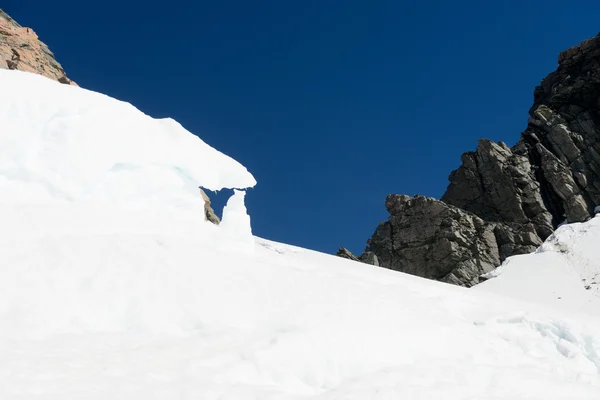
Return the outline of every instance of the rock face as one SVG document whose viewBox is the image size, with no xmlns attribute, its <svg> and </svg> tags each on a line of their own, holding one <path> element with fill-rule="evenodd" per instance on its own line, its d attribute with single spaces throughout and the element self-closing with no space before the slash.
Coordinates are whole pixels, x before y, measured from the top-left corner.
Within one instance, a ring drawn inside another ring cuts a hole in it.
<svg viewBox="0 0 600 400">
<path fill-rule="evenodd" d="M 494 225 L 487 223 L 477 216 L 437 200 L 421 196 L 410 197 L 405 195 L 389 195 L 386 200 L 386 207 L 390 215 L 389 220 L 380 224 L 369 242 L 369 251 L 377 255 L 381 266 L 429 278 L 456 284 L 476 284 L 478 276 L 495 268 L 499 262 L 499 254 L 494 233 Z"/>
<path fill-rule="evenodd" d="M 365 251 L 376 255 L 381 266 L 429 278 L 466 286 L 477 284 L 479 275 L 496 267 L 507 257 L 534 251 L 562 222 L 578 222 L 590 219 L 600 201 L 600 76 L 600 35 L 560 54 L 558 69 L 545 78 L 536 89 L 527 127 L 513 148 L 483 138 L 475 151 L 462 154 L 462 165 L 448 176 L 450 183 L 441 200 L 397 195 L 387 196 L 386 206 L 390 214 L 389 220 L 379 224 Z"/>
<path fill-rule="evenodd" d="M 40 41 L 34 31 L 30 28 L 22 27 L 2 10 L 0 8 L 0 68 L 6 69 L 26 71 L 43 75 L 51 79 L 59 81 L 66 84 L 75 84 L 66 75 L 62 67 L 56 60 L 53 54 L 45 44 Z"/>
</svg>

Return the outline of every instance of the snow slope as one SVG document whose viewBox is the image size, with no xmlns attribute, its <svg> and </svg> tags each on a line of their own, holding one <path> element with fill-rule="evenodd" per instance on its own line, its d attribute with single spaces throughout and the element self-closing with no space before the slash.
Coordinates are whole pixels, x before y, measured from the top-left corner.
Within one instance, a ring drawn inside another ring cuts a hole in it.
<svg viewBox="0 0 600 400">
<path fill-rule="evenodd" d="M 593 314 L 581 315 L 567 307 L 559 311 L 546 302 L 530 302 L 502 296 L 490 289 L 468 290 L 250 236 L 250 220 L 243 203 L 244 192 L 236 191 L 227 205 L 222 226 L 208 224 L 195 204 L 195 187 L 247 187 L 256 182 L 242 166 L 193 137 L 175 124 L 151 120 L 129 105 L 78 89 L 43 81 L 31 75 L 0 72 L 0 86 L 9 88 L 13 79 L 30 88 L 17 107 L 4 98 L 0 118 L 0 136 L 14 151 L 0 150 L 0 296 L 0 399 L 145 399 L 243 400 L 248 399 L 439 399 L 452 400 L 597 399 L 600 392 L 600 318 Z M 106 133 L 106 144 L 97 127 L 106 122 L 120 134 Z M 509 284 L 516 279 L 507 273 L 488 281 Z M 144 144 L 147 131 L 161 146 Z M 37 85 L 47 93 L 36 98 Z M 84 157 L 78 146 L 88 146 Z M 7 133 L 8 127 L 22 138 Z"/>
<path fill-rule="evenodd" d="M 475 287 L 474 290 L 483 290 L 548 305 L 555 309 L 561 309 L 586 313 L 593 316 L 600 316 L 600 214 L 587 223 L 577 223 L 560 226 L 534 254 L 511 257 L 500 267 L 487 275 L 489 280 Z"/>
</svg>

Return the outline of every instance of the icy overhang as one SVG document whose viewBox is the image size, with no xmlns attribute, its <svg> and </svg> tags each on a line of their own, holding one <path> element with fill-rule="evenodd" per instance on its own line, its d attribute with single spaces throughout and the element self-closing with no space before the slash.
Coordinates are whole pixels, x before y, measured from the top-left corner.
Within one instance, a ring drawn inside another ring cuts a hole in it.
<svg viewBox="0 0 600 400">
<path fill-rule="evenodd" d="M 204 206 L 197 186 L 213 190 L 254 187 L 256 180 L 239 162 L 213 148 L 172 119 L 153 119 L 129 104 L 92 91 L 60 84 L 44 77 L 24 72 L 0 70 L 0 85 L 2 92 L 0 99 L 0 203 L 43 203 L 55 201 L 84 201 L 132 204 L 151 207 L 167 205 L 177 207 Z"/>
</svg>

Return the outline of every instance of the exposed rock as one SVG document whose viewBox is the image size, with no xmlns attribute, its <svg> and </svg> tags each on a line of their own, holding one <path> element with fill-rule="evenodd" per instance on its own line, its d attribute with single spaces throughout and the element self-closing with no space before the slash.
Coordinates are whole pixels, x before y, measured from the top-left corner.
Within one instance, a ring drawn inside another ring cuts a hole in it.
<svg viewBox="0 0 600 400">
<path fill-rule="evenodd" d="M 38 37 L 32 29 L 21 26 L 3 11 L 0 8 L 0 68 L 25 71 L 40 74 L 57 81 L 73 85 L 77 85 L 67 78 L 62 66 L 57 62 L 53 54 L 43 42 L 39 41 Z"/>
<path fill-rule="evenodd" d="M 534 251 L 554 230 L 560 223 L 585 221 L 592 216 L 596 205 L 600 204 L 600 82 L 600 35 L 560 54 L 558 70 L 547 76 L 536 89 L 527 127 L 513 148 L 483 138 L 475 151 L 462 154 L 462 165 L 448 176 L 450 183 L 441 200 L 393 195 L 387 197 L 386 206 L 390 214 L 389 220 L 380 224 L 368 242 L 367 251 L 378 257 L 381 266 L 456 284 L 469 285 L 477 282 L 477 274 L 495 267 L 508 256 Z"/>
<path fill-rule="evenodd" d="M 10 60 L 6 60 L 7 68 L 10 70 L 17 70 L 18 68 L 18 62 L 17 62 Z"/>
<path fill-rule="evenodd" d="M 347 259 L 364 263 L 376 266 L 379 266 L 379 261 L 377 256 L 374 252 L 366 251 L 359 257 L 355 256 L 353 253 L 344 247 L 340 247 L 336 255 L 336 256 Z"/>
<path fill-rule="evenodd" d="M 376 266 L 380 266 L 378 258 L 376 254 L 370 251 L 365 251 L 362 255 L 358 257 L 359 261 L 364 263 Z"/>
<path fill-rule="evenodd" d="M 199 188 L 202 197 L 204 201 L 204 205 L 205 219 L 216 225 L 219 225 L 221 221 L 214 211 L 211 206 L 211 201 L 207 194 L 206 194 L 202 188 Z"/>
<path fill-rule="evenodd" d="M 336 254 L 339 257 L 344 258 L 355 261 L 360 261 L 352 252 L 347 249 L 343 247 L 340 247 L 340 248 Z"/>
<path fill-rule="evenodd" d="M 494 233 L 494 225 L 485 222 L 481 218 L 438 200 L 421 196 L 389 195 L 386 200 L 386 206 L 390 214 L 389 221 L 380 224 L 370 242 L 369 251 L 377 255 L 382 266 L 392 269 L 424 277 L 467 286 L 478 283 L 478 276 L 492 270 L 499 262 L 498 250 Z"/>
</svg>

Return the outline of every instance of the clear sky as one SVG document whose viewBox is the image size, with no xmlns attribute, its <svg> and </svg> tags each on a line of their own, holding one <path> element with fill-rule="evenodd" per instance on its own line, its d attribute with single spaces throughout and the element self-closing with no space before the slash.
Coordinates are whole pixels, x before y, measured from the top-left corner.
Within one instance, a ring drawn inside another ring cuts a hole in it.
<svg viewBox="0 0 600 400">
<path fill-rule="evenodd" d="M 130 102 L 153 117 L 173 117 L 212 146 L 242 162 L 255 176 L 259 184 L 246 196 L 255 235 L 332 253 L 342 244 L 359 254 L 378 223 L 388 218 L 383 204 L 388 193 L 422 194 L 439 198 L 445 189 L 449 173 L 459 165 L 461 153 L 474 149 L 481 136 L 514 144 L 525 127 L 535 85 L 557 66 L 557 53 L 600 32 L 600 2 L 594 1 L 400 1 L 367 0 L 240 1 L 84 1 L 38 2 L 6 0 L 1 7 L 23 25 L 33 27 L 54 52 L 70 76 L 82 86 Z M 221 206 L 226 196 L 219 194 L 214 201 Z"/>
</svg>

